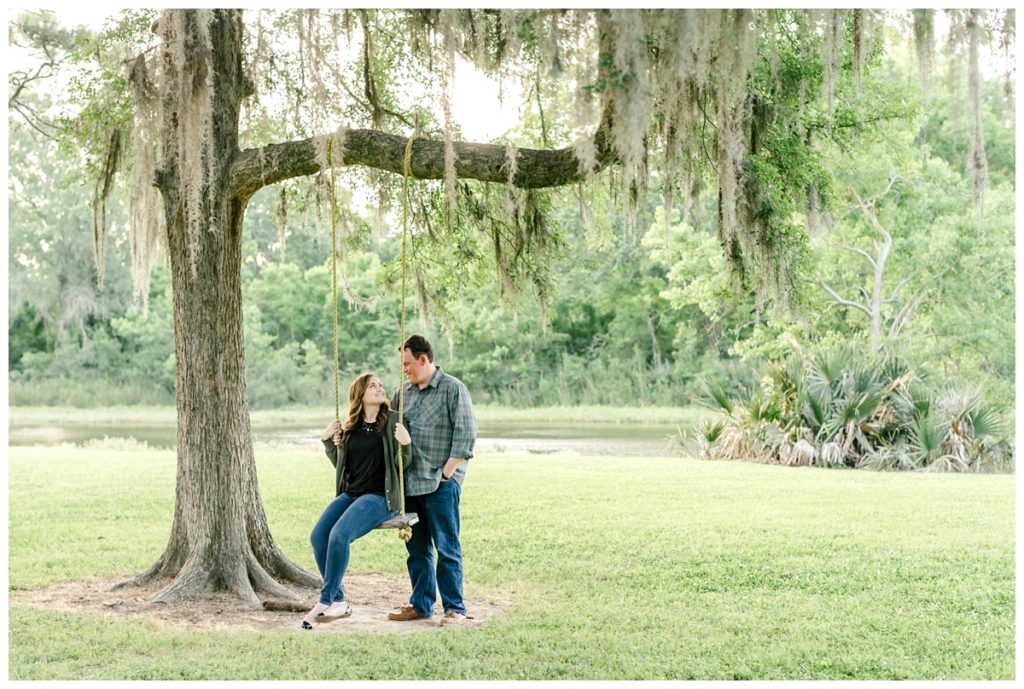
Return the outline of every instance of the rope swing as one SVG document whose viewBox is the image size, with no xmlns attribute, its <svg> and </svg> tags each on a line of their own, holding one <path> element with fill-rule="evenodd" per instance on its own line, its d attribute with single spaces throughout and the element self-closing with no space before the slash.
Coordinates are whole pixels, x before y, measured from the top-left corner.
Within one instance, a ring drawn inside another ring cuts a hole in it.
<svg viewBox="0 0 1024 689">
<path fill-rule="evenodd" d="M 340 421 L 341 390 L 340 385 L 340 358 L 338 317 L 339 305 L 337 289 L 337 269 L 338 239 L 335 188 L 335 169 L 333 163 L 333 137 L 329 137 L 327 145 L 327 156 L 330 166 L 331 183 L 330 198 L 330 207 L 332 242 L 332 286 L 335 419 Z M 398 379 L 399 385 L 398 424 L 403 423 L 404 403 L 404 387 L 401 383 L 404 367 L 404 352 L 401 345 L 405 342 L 405 322 L 407 278 L 408 196 L 408 180 L 412 175 L 411 166 L 412 144 L 418 133 L 408 139 L 405 152 L 403 178 L 402 250 L 401 255 L 402 274 Z M 379 529 L 397 528 L 400 540 L 407 542 L 412 536 L 411 526 L 419 522 L 417 513 L 406 513 L 404 494 L 404 459 L 402 443 L 398 443 L 397 452 L 400 504 L 400 514 L 375 527 Z"/>
</svg>

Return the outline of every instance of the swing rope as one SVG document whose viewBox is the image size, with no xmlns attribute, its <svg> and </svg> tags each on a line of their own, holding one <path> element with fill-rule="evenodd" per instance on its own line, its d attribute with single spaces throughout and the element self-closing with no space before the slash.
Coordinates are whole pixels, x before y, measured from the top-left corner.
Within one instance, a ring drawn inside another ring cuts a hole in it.
<svg viewBox="0 0 1024 689">
<path fill-rule="evenodd" d="M 330 181 L 331 187 L 329 195 L 332 238 L 332 293 L 333 315 L 333 346 L 334 374 L 335 420 L 340 422 L 340 368 L 337 280 L 337 265 L 338 243 L 336 201 L 335 169 L 333 163 L 333 137 L 329 137 L 327 144 L 327 156 L 330 166 Z"/>
<path fill-rule="evenodd" d="M 340 388 L 340 345 L 338 315 L 337 270 L 338 242 L 335 172 L 333 161 L 333 137 L 327 142 L 327 154 L 330 165 L 330 207 L 332 242 L 332 277 L 331 288 L 333 311 L 334 394 L 335 398 L 335 419 L 340 422 L 341 393 Z M 401 382 L 404 368 L 404 351 L 401 346 L 405 341 L 405 327 L 407 280 L 408 212 L 409 201 L 408 180 L 412 175 L 411 166 L 412 144 L 418 134 L 414 134 L 408 141 L 405 152 L 403 181 L 402 248 L 401 260 L 402 275 L 400 326 L 398 424 L 403 423 L 404 405 L 404 386 Z M 404 461 L 402 444 L 398 443 L 397 454 L 400 503 L 400 513 L 399 518 L 403 524 L 399 529 L 398 533 L 400 540 L 407 541 L 412 537 L 412 529 L 405 521 L 404 476 Z"/>
<path fill-rule="evenodd" d="M 412 145 L 417 135 L 415 134 L 409 138 L 406 146 L 403 169 L 402 230 L 402 252 L 401 256 L 402 274 L 400 324 L 400 339 L 398 376 L 399 384 L 398 424 L 403 423 L 405 384 L 401 381 L 404 368 L 404 354 L 406 307 L 407 275 L 408 216 L 409 198 L 408 181 L 412 173 L 411 167 Z M 397 449 L 398 469 L 400 492 L 400 514 L 405 516 L 403 447 L 400 442 Z M 406 526 L 399 529 L 399 537 L 404 541 L 408 541 L 412 534 L 410 527 Z"/>
</svg>

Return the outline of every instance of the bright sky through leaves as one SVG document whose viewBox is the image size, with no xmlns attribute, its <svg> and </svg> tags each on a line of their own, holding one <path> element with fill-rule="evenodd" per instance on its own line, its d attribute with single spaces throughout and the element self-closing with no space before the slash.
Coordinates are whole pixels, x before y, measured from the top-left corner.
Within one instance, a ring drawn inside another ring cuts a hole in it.
<svg viewBox="0 0 1024 689">
<path fill-rule="evenodd" d="M 453 97 L 453 116 L 461 127 L 466 141 L 490 142 L 497 139 L 521 120 L 520 114 L 522 91 L 519 84 L 507 79 L 502 85 L 504 93 L 501 99 L 497 81 L 488 77 L 464 59 L 457 57 Z M 106 19 L 116 14 L 117 8 L 98 7 L 91 4 L 82 6 L 70 5 L 55 11 L 61 24 L 69 27 L 83 25 L 95 30 L 101 29 Z M 20 10 L 8 10 L 8 18 L 12 19 Z M 436 106 L 438 120 L 442 119 L 439 101 Z"/>
</svg>

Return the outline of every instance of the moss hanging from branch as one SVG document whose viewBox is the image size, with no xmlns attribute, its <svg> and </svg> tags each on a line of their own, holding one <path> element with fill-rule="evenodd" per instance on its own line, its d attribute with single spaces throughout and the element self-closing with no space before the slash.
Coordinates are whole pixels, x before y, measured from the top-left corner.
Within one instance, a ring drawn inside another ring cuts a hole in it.
<svg viewBox="0 0 1024 689">
<path fill-rule="evenodd" d="M 865 54 L 865 42 L 868 31 L 868 25 L 871 14 L 870 10 L 854 9 L 852 13 L 853 15 L 852 37 L 853 59 L 856 92 L 859 96 L 862 91 L 862 79 Z"/>
<path fill-rule="evenodd" d="M 279 189 L 278 202 L 274 210 L 274 220 L 278 230 L 278 238 L 280 249 L 280 257 L 283 263 L 286 259 L 286 247 L 288 216 L 288 197 L 286 184 L 282 183 Z"/>
<path fill-rule="evenodd" d="M 155 80 L 150 75 L 145 56 L 141 55 L 131 62 L 129 77 L 135 108 L 131 140 L 132 176 L 129 200 L 129 240 L 133 289 L 133 299 L 137 304 L 141 296 L 143 313 L 148 313 L 149 281 L 152 270 L 166 249 L 165 235 L 162 230 L 160 194 L 155 184 L 156 165 L 162 157 L 160 131 L 161 106 L 157 93 Z"/>
<path fill-rule="evenodd" d="M 452 96 L 454 87 L 456 42 L 456 10 L 440 10 L 440 29 L 444 50 L 442 66 L 442 105 L 444 121 L 444 148 L 446 207 L 446 218 L 450 225 L 457 201 L 456 187 L 457 179 L 455 168 L 456 156 L 453 143 L 454 139 L 454 123 L 452 113 Z"/>
<path fill-rule="evenodd" d="M 692 184 L 695 133 L 694 126 L 699 108 L 699 97 L 695 68 L 698 59 L 693 47 L 698 45 L 698 12 L 694 10 L 655 10 L 652 25 L 652 33 L 661 37 L 657 47 L 657 55 L 654 73 L 654 92 L 658 94 L 654 104 L 656 119 L 661 123 L 660 134 L 663 157 L 661 168 L 666 224 L 666 242 L 672 221 L 676 190 L 681 185 L 686 197 Z M 684 218 L 690 199 L 684 198 Z"/>
<path fill-rule="evenodd" d="M 102 174 L 95 184 L 93 198 L 93 221 L 95 262 L 97 270 L 97 281 L 98 289 L 103 290 L 105 274 L 106 218 L 106 204 L 114 185 L 116 174 L 120 167 L 122 151 L 122 131 L 118 128 L 113 128 L 110 133 L 104 158 Z"/>
<path fill-rule="evenodd" d="M 270 119 L 266 106 L 261 99 L 262 87 L 270 81 L 265 74 L 267 70 L 266 65 L 271 61 L 271 48 L 266 25 L 269 14 L 268 10 L 261 9 L 256 12 L 256 19 L 249 33 L 249 49 L 244 52 L 245 71 L 254 81 L 255 87 L 252 94 L 242 103 L 242 111 L 246 126 L 240 133 L 240 143 L 244 148 L 253 145 L 258 138 L 258 134 L 269 129 Z"/>
<path fill-rule="evenodd" d="M 1015 10 L 1011 8 L 1004 11 L 1000 27 L 999 44 L 1003 51 L 1004 68 L 1003 91 L 1003 119 L 1006 127 L 1011 127 L 1015 121 L 1015 90 L 1014 86 L 1015 76 L 1013 48 L 1015 40 Z"/>
<path fill-rule="evenodd" d="M 513 59 L 519 55 L 521 48 L 521 43 L 518 31 L 517 11 L 510 9 L 500 9 L 499 14 L 499 33 L 495 52 L 497 65 L 507 60 Z"/>
<path fill-rule="evenodd" d="M 743 277 L 749 269 L 746 264 L 756 240 L 740 213 L 743 200 L 741 193 L 741 177 L 748 144 L 747 136 L 749 112 L 748 91 L 746 83 L 752 50 L 749 32 L 750 12 L 745 10 L 729 10 L 720 12 L 720 38 L 722 47 L 718 55 L 719 77 L 716 90 L 717 164 L 719 183 L 719 231 L 731 268 Z"/>
<path fill-rule="evenodd" d="M 576 41 L 573 51 L 576 55 L 575 66 L 573 104 L 572 112 L 574 141 L 573 146 L 574 154 L 579 163 L 579 171 L 585 178 L 589 178 L 597 167 L 597 148 L 593 136 L 597 124 L 598 114 L 593 93 L 593 85 L 596 80 L 596 61 L 588 43 L 593 40 L 594 23 L 590 13 L 579 11 L 573 13 L 572 31 Z"/>
<path fill-rule="evenodd" d="M 864 89 L 863 71 L 871 55 L 872 13 L 866 10 L 813 12 L 782 10 L 747 12 L 675 9 L 639 10 L 386 10 L 258 12 L 250 16 L 244 62 L 262 94 L 245 102 L 251 140 L 269 166 L 281 163 L 265 142 L 280 135 L 270 126 L 283 127 L 295 146 L 342 121 L 349 124 L 354 148 L 373 172 L 352 173 L 368 179 L 378 195 L 380 214 L 387 210 L 394 168 L 387 155 L 366 156 L 367 144 L 391 147 L 390 138 L 369 136 L 361 127 L 372 126 L 381 135 L 407 135 L 411 126 L 388 132 L 391 124 L 421 120 L 423 136 L 438 141 L 426 166 L 421 155 L 418 174 L 441 179 L 438 213 L 461 232 L 472 232 L 470 215 L 457 208 L 466 199 L 458 174 L 490 179 L 467 171 L 476 155 L 494 154 L 459 142 L 451 108 L 456 53 L 502 79 L 545 74 L 557 77 L 557 88 L 572 94 L 571 165 L 585 178 L 609 164 L 614 153 L 618 169 L 607 176 L 616 196 L 635 208 L 649 179 L 660 183 L 671 223 L 677 198 L 682 196 L 684 216 L 705 175 L 718 181 L 720 229 L 727 254 L 738 272 L 769 271 L 775 245 L 761 251 L 768 226 L 780 237 L 782 225 L 763 218 L 799 202 L 801 212 L 828 200 L 823 186 L 804 185 L 797 194 L 751 180 L 751 114 L 755 90 L 772 103 L 765 115 L 791 131 L 820 126 L 818 100 L 834 113 L 848 73 Z M 182 161 L 186 216 L 209 187 L 203 147 L 203 108 L 188 107 L 190 122 L 178 123 L 191 150 L 167 154 Z M 440 93 L 443 113 L 433 117 L 422 104 L 405 102 L 385 67 L 407 57 L 410 48 L 415 56 L 401 67 L 429 93 Z M 507 219 L 528 217 L 526 196 L 509 192 L 499 179 L 502 191 L 483 195 L 488 208 L 501 206 Z M 767 77 L 754 84 L 749 79 L 753 41 L 751 27 L 756 25 Z M 186 85 L 172 67 L 166 76 L 201 106 L 204 79 L 195 75 Z M 504 229 L 503 253 L 515 256 L 515 247 L 528 245 L 518 229 Z M 536 158 L 526 149 L 515 156 L 520 179 Z M 423 234 L 424 241 L 448 241 L 452 235 L 434 229 Z M 931 13 L 916 13 L 914 26 L 930 25 Z M 170 25 L 162 30 L 169 43 L 182 33 Z M 189 57 L 201 57 L 209 46 L 189 46 Z M 564 128 L 550 127 L 552 141 L 568 135 Z M 784 204 L 766 202 L 775 194 L 789 194 Z M 499 162 L 487 160 L 488 175 L 498 169 Z M 850 48 L 842 44 L 845 30 L 850 29 Z M 794 136 L 792 146 L 811 145 Z M 756 212 L 746 207 L 758 199 Z M 501 166 L 502 179 L 511 167 Z"/>
<path fill-rule="evenodd" d="M 721 35 L 721 10 L 716 10 L 698 11 L 699 17 L 699 27 L 697 33 L 698 40 L 696 44 L 694 70 L 698 80 L 698 87 L 702 90 L 712 83 L 715 72 L 713 62 L 719 50 Z"/>
<path fill-rule="evenodd" d="M 474 62 L 489 71 L 493 64 L 491 54 L 488 49 L 488 35 L 490 31 L 487 17 L 483 10 L 465 10 L 468 15 L 467 23 L 469 30 L 466 40 L 468 48 L 472 53 Z"/>
<path fill-rule="evenodd" d="M 303 81 L 308 83 L 306 90 L 316 107 L 312 108 L 312 124 L 315 131 L 321 131 L 325 121 L 324 114 L 329 111 L 329 104 L 332 99 L 331 90 L 325 82 L 324 76 L 326 71 L 328 58 L 324 49 L 324 41 L 321 23 L 321 13 L 317 10 L 297 10 L 295 21 L 299 28 L 298 32 L 303 59 Z"/>
<path fill-rule="evenodd" d="M 217 177 L 216 158 L 213 154 L 212 85 L 212 46 L 210 36 L 210 27 L 214 18 L 214 10 L 198 10 L 194 12 L 168 10 L 161 13 L 158 30 L 166 50 L 170 56 L 173 73 L 164 76 L 167 81 L 162 90 L 169 93 L 172 101 L 178 104 L 176 167 L 178 172 L 184 221 L 188 238 L 189 260 L 194 274 L 196 269 L 200 244 L 200 233 L 218 230 L 208 224 L 209 215 L 204 212 L 204 204 L 214 205 L 212 182 Z M 189 31 L 188 22 L 196 22 L 195 31 Z M 198 37 L 194 43 L 189 36 Z"/>
<path fill-rule="evenodd" d="M 823 87 L 828 116 L 832 117 L 835 110 L 834 96 L 836 84 L 836 77 L 840 59 L 840 52 L 843 39 L 843 10 L 837 9 L 821 11 L 825 20 L 823 45 L 824 77 Z"/>
<path fill-rule="evenodd" d="M 320 197 L 320 207 L 324 209 L 329 208 L 332 201 L 336 200 L 338 191 L 332 182 L 336 180 L 336 175 L 331 175 L 330 170 L 334 167 L 339 167 L 345 165 L 345 145 L 348 129 L 342 124 L 333 134 L 316 137 L 313 142 L 319 167 L 322 172 L 318 177 L 318 189 Z"/>
<path fill-rule="evenodd" d="M 505 171 L 507 176 L 507 184 L 505 190 L 506 194 L 505 196 L 506 200 L 514 198 L 515 189 L 513 182 L 515 176 L 518 170 L 518 149 L 514 144 L 510 143 L 506 145 L 506 154 L 505 161 L 502 167 Z M 507 211 L 511 214 L 514 210 L 510 205 L 506 205 Z"/>
<path fill-rule="evenodd" d="M 963 70 L 963 50 L 965 43 L 969 41 L 966 25 L 967 17 L 967 10 L 953 9 L 944 11 L 950 22 L 944 49 L 946 69 L 947 88 L 950 106 L 949 111 L 950 119 L 958 122 L 963 119 L 965 112 L 963 105 L 965 100 L 969 99 L 969 94 L 965 99 L 964 84 L 969 78 L 965 78 Z"/>
<path fill-rule="evenodd" d="M 380 103 L 376 79 L 374 75 L 374 60 L 373 33 L 371 29 L 369 15 L 366 10 L 359 10 L 360 22 L 363 32 L 363 62 L 362 66 L 364 85 L 364 94 L 370 109 L 372 127 L 382 130 L 384 122 L 384 111 Z"/>
<path fill-rule="evenodd" d="M 541 61 L 540 65 L 548 79 L 555 79 L 562 73 L 562 64 L 560 48 L 561 40 L 561 30 L 559 26 L 559 20 L 564 10 L 549 10 L 542 13 L 544 26 L 541 30 L 541 40 L 540 47 Z"/>
<path fill-rule="evenodd" d="M 764 21 L 760 24 L 761 28 L 765 35 L 769 53 L 769 66 L 772 82 L 776 92 L 782 92 L 782 85 L 779 74 L 780 59 L 779 55 L 778 44 L 780 29 L 780 16 L 781 10 L 772 9 L 774 10 L 768 10 L 764 16 Z"/>
<path fill-rule="evenodd" d="M 979 61 L 979 50 L 982 39 L 981 11 L 972 8 L 967 23 L 969 46 L 969 94 L 973 119 L 973 135 L 970 156 L 970 165 L 973 177 L 973 200 L 976 212 L 976 220 L 979 233 L 984 229 L 984 206 L 988 175 L 981 111 L 981 79 Z"/>
<path fill-rule="evenodd" d="M 934 19 L 935 11 L 930 9 L 914 9 L 913 14 L 913 27 L 914 43 L 918 64 L 923 96 L 926 99 L 930 98 L 932 73 L 934 65 L 935 40 L 934 27 Z"/>
<path fill-rule="evenodd" d="M 614 48 L 610 87 L 614 89 L 613 110 L 613 133 L 617 155 L 621 166 L 623 190 L 627 192 L 631 210 L 636 208 L 637 200 L 645 191 L 647 175 L 647 137 L 652 105 L 648 74 L 647 43 L 642 11 L 612 9 L 610 15 L 609 22 Z"/>
</svg>

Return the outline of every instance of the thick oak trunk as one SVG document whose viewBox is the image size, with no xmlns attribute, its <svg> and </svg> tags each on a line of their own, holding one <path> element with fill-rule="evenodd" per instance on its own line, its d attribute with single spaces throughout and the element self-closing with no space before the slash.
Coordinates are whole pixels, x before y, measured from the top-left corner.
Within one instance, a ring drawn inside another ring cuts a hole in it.
<svg viewBox="0 0 1024 689">
<path fill-rule="evenodd" d="M 215 172 L 228 169 L 237 152 L 238 107 L 247 86 L 241 67 L 241 12 L 217 10 L 210 30 L 212 51 L 205 49 L 196 11 L 185 11 L 185 22 L 178 25 L 185 37 L 187 78 L 212 79 L 213 140 L 206 152 L 214 173 L 203 186 L 202 229 L 197 234 L 188 232 L 180 138 L 197 139 L 187 128 L 197 120 L 184 112 L 195 105 L 178 89 L 170 88 L 165 95 L 164 151 L 168 153 L 157 176 L 164 203 L 172 275 L 175 349 L 177 361 L 177 482 L 173 525 L 165 553 L 135 582 L 142 583 L 156 577 L 174 577 L 155 599 L 166 602 L 211 590 L 232 591 L 251 603 L 259 603 L 259 592 L 276 597 L 296 597 L 276 579 L 315 586 L 320 579 L 293 564 L 278 549 L 271 538 L 258 489 L 246 396 L 240 273 L 242 220 L 247 199 L 229 194 L 227 176 Z M 173 65 L 173 49 L 165 46 L 165 68 Z"/>
</svg>

